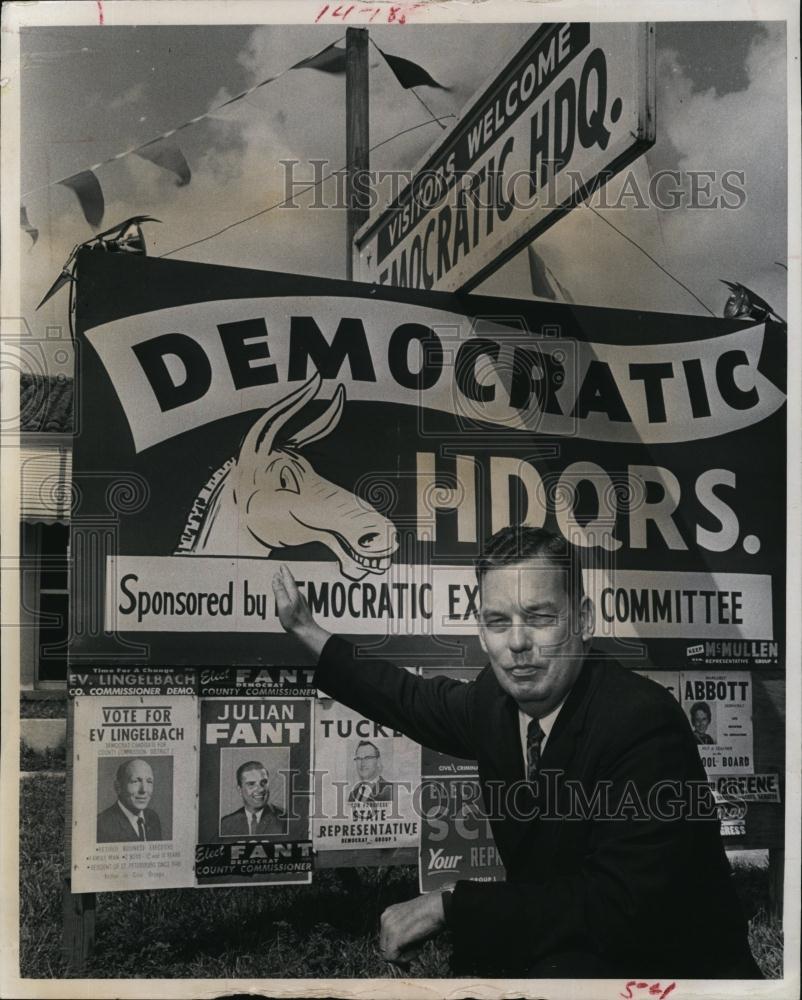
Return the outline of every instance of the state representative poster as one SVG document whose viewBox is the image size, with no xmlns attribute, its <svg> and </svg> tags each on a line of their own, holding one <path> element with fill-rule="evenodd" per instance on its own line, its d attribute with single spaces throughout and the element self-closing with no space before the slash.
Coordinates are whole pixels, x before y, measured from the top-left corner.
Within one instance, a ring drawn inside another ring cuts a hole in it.
<svg viewBox="0 0 802 1000">
<path fill-rule="evenodd" d="M 711 673 L 701 672 L 683 672 L 680 679 L 683 705 L 695 737 L 702 761 L 708 774 L 750 774 L 754 772 L 754 743 L 752 721 L 752 675 L 745 671 Z"/>
<path fill-rule="evenodd" d="M 199 798 L 196 869 L 200 885 L 245 884 L 306 884 L 311 880 L 312 856 L 309 834 L 309 779 L 312 733 L 312 700 L 300 698 L 212 698 L 201 699 Z"/>
<path fill-rule="evenodd" d="M 134 695 L 120 694 L 75 697 L 70 878 L 74 891 L 86 892 L 185 887 L 195 884 L 193 864 L 195 851 L 198 699 L 190 695 Z"/>
<path fill-rule="evenodd" d="M 368 720 L 342 705 L 329 699 L 320 699 L 316 708 L 314 773 L 315 795 L 313 834 L 314 846 L 318 851 L 417 847 L 420 835 L 419 796 L 421 747 L 396 730 Z"/>
</svg>

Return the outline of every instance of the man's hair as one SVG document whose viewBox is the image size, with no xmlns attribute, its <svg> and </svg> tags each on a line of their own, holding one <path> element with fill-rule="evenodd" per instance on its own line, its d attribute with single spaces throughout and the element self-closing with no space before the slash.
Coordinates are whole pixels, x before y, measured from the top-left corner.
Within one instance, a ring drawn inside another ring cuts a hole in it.
<svg viewBox="0 0 802 1000">
<path fill-rule="evenodd" d="M 357 745 L 354 752 L 356 754 L 361 747 L 369 747 L 374 750 L 380 758 L 381 755 L 379 748 L 373 743 L 367 740 L 361 740 Z"/>
<path fill-rule="evenodd" d="M 116 786 L 122 786 L 126 781 L 129 768 L 136 762 L 149 763 L 142 758 L 134 758 L 126 761 L 119 765 L 116 771 L 114 781 Z"/>
<path fill-rule="evenodd" d="M 707 718 L 708 722 L 712 722 L 712 713 L 709 705 L 705 702 L 696 702 L 691 706 L 690 713 L 691 720 L 697 712 L 702 712 Z"/>
<path fill-rule="evenodd" d="M 236 775 L 237 786 L 241 787 L 242 776 L 245 772 L 253 770 L 264 770 L 269 776 L 269 772 L 263 763 L 259 761 L 251 760 L 242 764 L 237 768 Z"/>
<path fill-rule="evenodd" d="M 521 525 L 503 527 L 485 541 L 480 555 L 475 561 L 475 572 L 480 589 L 485 575 L 489 570 L 518 564 L 531 559 L 548 560 L 553 566 L 566 571 L 566 589 L 574 606 L 578 607 L 584 593 L 581 562 L 577 549 L 573 547 L 560 535 L 544 529 Z"/>
</svg>

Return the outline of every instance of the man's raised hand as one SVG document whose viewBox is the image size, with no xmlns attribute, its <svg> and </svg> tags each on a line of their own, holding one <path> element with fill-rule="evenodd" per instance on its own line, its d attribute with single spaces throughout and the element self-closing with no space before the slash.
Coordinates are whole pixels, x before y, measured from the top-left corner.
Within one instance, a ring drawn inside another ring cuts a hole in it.
<svg viewBox="0 0 802 1000">
<path fill-rule="evenodd" d="M 291 572 L 286 565 L 281 564 L 279 571 L 273 575 L 272 583 L 279 619 L 283 628 L 301 642 L 317 659 L 331 634 L 319 626 L 314 619 L 305 598 L 300 592 Z"/>
</svg>

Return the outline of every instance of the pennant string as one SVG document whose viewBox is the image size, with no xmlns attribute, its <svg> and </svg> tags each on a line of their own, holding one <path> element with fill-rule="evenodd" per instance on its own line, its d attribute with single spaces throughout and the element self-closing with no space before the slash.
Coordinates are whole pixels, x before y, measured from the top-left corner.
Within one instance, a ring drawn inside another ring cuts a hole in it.
<svg viewBox="0 0 802 1000">
<path fill-rule="evenodd" d="M 306 193 L 320 186 L 327 180 L 344 170 L 344 167 L 339 167 L 298 191 L 294 192 L 290 197 L 266 207 L 248 216 L 233 222 L 215 232 L 168 251 L 158 256 L 163 258 L 212 239 L 238 226 L 281 207 L 299 195 Z M 371 147 L 371 152 L 397 138 L 402 135 L 435 122 L 440 123 L 440 119 L 432 118 L 394 134 Z M 456 118 L 455 114 L 443 117 Z"/>
<path fill-rule="evenodd" d="M 672 280 L 696 300 L 711 316 L 715 317 L 716 313 L 711 310 L 692 290 L 660 263 L 639 244 L 588 203 L 582 204 L 622 237 L 635 247 Z"/>
<path fill-rule="evenodd" d="M 211 116 L 221 109 L 241 100 L 260 88 L 279 79 L 289 72 L 298 68 L 319 68 L 326 72 L 339 72 L 339 70 L 314 65 L 315 59 L 325 63 L 325 55 L 343 40 L 343 35 L 314 55 L 305 59 L 273 76 L 259 82 L 245 91 L 221 103 L 177 126 L 143 143 L 138 144 L 94 164 L 82 171 L 69 177 L 50 182 L 31 189 L 23 193 L 23 198 L 40 191 L 59 184 L 64 184 L 85 173 L 92 173 L 106 165 L 138 152 L 142 147 L 147 146 L 169 137 L 181 130 L 198 123 Z M 334 66 L 337 62 L 337 57 L 330 57 L 330 61 Z M 345 55 L 343 51 L 342 59 L 344 68 Z"/>
</svg>

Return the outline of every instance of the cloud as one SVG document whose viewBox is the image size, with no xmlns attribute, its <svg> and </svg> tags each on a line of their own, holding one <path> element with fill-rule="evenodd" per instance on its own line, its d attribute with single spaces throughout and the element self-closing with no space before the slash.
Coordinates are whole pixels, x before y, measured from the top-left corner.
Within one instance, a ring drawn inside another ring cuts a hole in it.
<svg viewBox="0 0 802 1000">
<path fill-rule="evenodd" d="M 655 148 L 629 168 L 641 192 L 648 192 L 652 163 L 669 164 L 682 172 L 677 196 L 681 205 L 673 209 L 623 207 L 599 210 L 600 218 L 585 207 L 576 209 L 535 242 L 537 249 L 578 303 L 705 314 L 704 308 L 644 256 L 632 243 L 609 228 L 611 223 L 669 270 L 719 316 L 729 293 L 718 279 L 741 281 L 769 300 L 781 314 L 785 308 L 787 274 L 773 262 L 785 261 L 787 220 L 786 61 L 784 26 L 778 22 L 756 27 L 746 62 L 748 85 L 742 90 L 719 94 L 715 88 L 700 90 L 674 50 L 657 51 L 657 138 Z M 698 207 L 723 193 L 720 178 L 728 171 L 742 172 L 746 194 L 745 204 L 735 209 Z M 481 289 L 497 293 L 513 281 L 520 294 L 528 294 L 528 272 L 518 259 Z M 615 205 L 624 182 L 620 177 L 609 184 L 604 197 Z M 713 172 L 715 178 L 707 181 L 701 172 Z"/>
<path fill-rule="evenodd" d="M 287 197 L 283 160 L 298 159 L 300 177 L 313 178 L 312 158 L 326 161 L 333 169 L 345 163 L 344 78 L 303 69 L 289 74 L 176 136 L 193 170 L 192 183 L 177 189 L 169 173 L 131 156 L 98 171 L 107 204 L 105 226 L 136 213 L 149 213 L 164 221 L 148 230 L 149 252 L 156 255 L 206 236 L 249 216 L 256 217 L 176 255 L 187 259 L 339 277 L 346 273 L 345 211 L 311 207 L 311 195 L 298 197 L 300 208 L 263 210 Z M 783 312 L 786 274 L 772 262 L 785 259 L 785 49 L 781 25 L 757 30 L 747 58 L 748 86 L 739 92 L 700 91 L 675 54 L 663 49 L 658 66 L 658 137 L 654 163 L 672 162 L 685 172 L 693 170 L 744 170 L 747 202 L 737 211 L 682 208 L 672 211 L 617 209 L 602 213 L 720 312 L 727 293 L 718 278 L 737 280 L 751 286 Z M 579 303 L 702 313 L 701 308 L 627 241 L 586 208 L 576 209 L 536 242 L 538 249 Z M 452 29 L 371 30 L 371 38 L 389 52 L 414 59 L 451 92 L 420 88 L 420 94 L 435 114 L 453 114 L 521 43 L 521 25 L 460 26 L 457 53 Z M 74 244 L 91 236 L 70 192 L 54 186 L 27 204 L 32 224 L 43 230 L 39 243 L 27 257 L 25 280 L 27 302 L 37 303 Z M 255 27 L 238 58 L 248 73 L 246 87 L 278 73 L 336 40 L 341 30 Z M 372 145 L 423 122 L 429 115 L 413 94 L 401 88 L 375 49 L 371 54 L 370 136 Z M 370 158 L 374 169 L 411 169 L 443 132 L 429 124 L 382 145 Z M 529 295 L 526 256 L 515 259 L 481 289 L 499 294 Z M 100 135 L 115 119 L 102 106 L 76 113 L 75 131 L 91 125 Z M 59 322 L 61 304 L 55 301 L 35 317 L 40 322 Z M 643 157 L 632 167 L 642 189 L 648 188 L 648 162 Z M 137 83 L 116 100 L 138 101 Z M 234 95 L 221 90 L 207 108 Z M 614 200 L 619 180 L 608 188 Z"/>
</svg>

